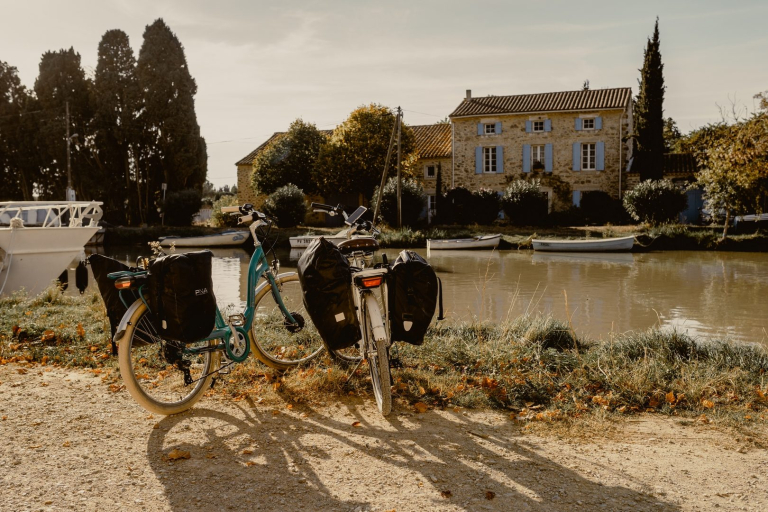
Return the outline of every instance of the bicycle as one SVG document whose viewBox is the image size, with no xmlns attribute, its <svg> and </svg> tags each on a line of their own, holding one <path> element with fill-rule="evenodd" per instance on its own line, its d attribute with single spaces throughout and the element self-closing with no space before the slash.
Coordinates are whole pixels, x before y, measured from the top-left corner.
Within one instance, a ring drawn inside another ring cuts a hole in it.
<svg viewBox="0 0 768 512">
<path fill-rule="evenodd" d="M 146 300 L 147 260 L 143 259 L 143 267 L 109 274 L 109 278 L 115 280 L 115 287 L 122 291 L 130 290 L 139 296 L 128 308 L 117 329 L 114 339 L 119 345 L 118 355 L 120 371 L 127 390 L 138 403 L 150 412 L 166 415 L 177 414 L 192 407 L 212 385 L 217 375 L 226 373 L 231 365 L 245 361 L 251 351 L 261 362 L 274 369 L 285 370 L 306 362 L 318 356 L 325 346 L 304 308 L 300 284 L 296 272 L 279 274 L 279 262 L 274 254 L 274 245 L 265 251 L 257 235 L 257 229 L 267 228 L 262 237 L 266 241 L 272 229 L 273 220 L 247 204 L 241 206 L 223 207 L 222 212 L 239 216 L 239 224 L 248 224 L 255 246 L 248 268 L 246 305 L 243 311 L 226 316 L 216 307 L 215 329 L 205 338 L 187 344 L 160 337 L 150 318 L 151 312 Z M 267 259 L 268 250 L 273 250 L 273 259 L 271 263 Z"/>
<path fill-rule="evenodd" d="M 344 364 L 356 364 L 355 370 L 365 359 L 368 363 L 374 394 L 379 411 L 385 416 L 391 412 L 392 405 L 389 348 L 391 344 L 388 309 L 388 299 L 386 275 L 390 271 L 386 255 L 382 255 L 383 262 L 373 265 L 373 255 L 380 247 L 375 238 L 380 232 L 370 222 L 361 219 L 368 209 L 362 206 L 348 216 L 340 205 L 332 206 L 319 203 L 311 203 L 313 211 L 332 215 L 343 215 L 346 224 L 350 227 L 347 232 L 347 239 L 338 244 L 339 250 L 348 258 L 352 271 L 351 285 L 354 291 L 353 296 L 362 336 L 361 340 L 350 348 L 338 350 L 327 349 L 332 358 Z M 352 239 L 353 235 L 361 231 L 370 233 L 371 237 Z M 377 288 L 380 292 L 380 299 L 373 293 Z"/>
</svg>

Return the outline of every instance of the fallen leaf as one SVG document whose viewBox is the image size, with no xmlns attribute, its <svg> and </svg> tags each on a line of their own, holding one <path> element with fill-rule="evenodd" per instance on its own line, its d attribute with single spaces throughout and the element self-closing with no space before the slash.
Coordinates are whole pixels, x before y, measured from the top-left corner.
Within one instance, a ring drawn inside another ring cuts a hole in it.
<svg viewBox="0 0 768 512">
<path fill-rule="evenodd" d="M 448 498 L 452 497 L 452 492 L 449 490 L 445 490 L 441 491 L 441 496 L 444 498 Z"/>
<path fill-rule="evenodd" d="M 419 394 L 422 395 L 426 394 L 426 390 L 422 387 L 420 385 L 419 390 Z"/>
<path fill-rule="evenodd" d="M 17 372 L 20 374 L 26 374 L 27 372 L 28 371 L 24 368 L 17 368 Z"/>
<path fill-rule="evenodd" d="M 169 460 L 188 459 L 192 456 L 191 455 L 189 451 L 185 451 L 177 449 L 173 449 L 167 456 Z"/>
<path fill-rule="evenodd" d="M 291 408 L 292 410 L 293 406 L 292 404 L 288 404 L 287 403 L 286 408 L 290 410 Z"/>
<path fill-rule="evenodd" d="M 2 418 L 3 421 L 7 420 L 8 416 L 7 418 L 7 415 L 3 415 Z"/>
<path fill-rule="evenodd" d="M 279 415 L 280 413 L 280 411 L 278 410 L 273 410 L 272 413 L 274 415 Z"/>
<path fill-rule="evenodd" d="M 69 441 L 65 441 L 62 445 L 62 447 L 69 447 L 71 446 L 71 442 Z"/>
<path fill-rule="evenodd" d="M 714 407 L 714 403 L 712 401 L 704 399 L 701 403 L 703 407 L 710 409 Z"/>
<path fill-rule="evenodd" d="M 217 458 L 217 455 L 212 453 L 209 453 L 205 455 L 207 459 L 212 459 Z"/>
<path fill-rule="evenodd" d="M 81 323 L 78 323 L 77 328 L 76 328 L 78 336 L 82 338 L 83 337 L 85 336 L 85 331 Z"/>
<path fill-rule="evenodd" d="M 666 401 L 671 404 L 673 404 L 676 402 L 676 398 L 674 392 L 670 391 L 670 392 L 666 394 Z"/>
<path fill-rule="evenodd" d="M 361 427 L 361 423 L 360 421 L 356 421 L 352 423 L 352 426 L 355 427 Z"/>
<path fill-rule="evenodd" d="M 256 462 L 251 461 L 247 461 L 245 464 L 245 465 L 250 467 L 251 466 L 257 465 L 256 464 Z"/>
<path fill-rule="evenodd" d="M 494 499 L 496 495 L 495 494 L 494 492 L 489 490 L 485 492 L 485 498 L 486 500 L 490 500 Z"/>
<path fill-rule="evenodd" d="M 427 412 L 428 408 L 426 404 L 422 402 L 419 402 L 413 405 L 417 413 L 423 413 Z"/>
<path fill-rule="evenodd" d="M 254 453 L 254 450 L 252 449 L 244 449 L 241 453 L 244 455 L 249 455 Z"/>
<path fill-rule="evenodd" d="M 55 334 L 54 331 L 50 330 L 47 330 L 43 332 L 42 340 L 44 342 L 54 338 Z"/>
</svg>

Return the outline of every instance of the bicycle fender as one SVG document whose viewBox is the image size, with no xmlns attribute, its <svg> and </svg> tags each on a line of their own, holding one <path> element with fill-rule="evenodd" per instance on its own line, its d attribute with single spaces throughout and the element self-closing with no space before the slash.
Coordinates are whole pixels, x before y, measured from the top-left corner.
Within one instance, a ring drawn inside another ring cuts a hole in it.
<svg viewBox="0 0 768 512">
<path fill-rule="evenodd" d="M 268 280 L 264 280 L 261 284 L 257 286 L 254 296 L 258 297 L 260 292 L 265 288 L 271 286 Z M 282 278 L 287 276 L 296 275 L 296 272 L 287 272 L 279 274 L 275 277 L 276 281 Z"/>
<path fill-rule="evenodd" d="M 123 316 L 116 331 L 113 341 L 117 344 L 121 340 L 125 333 L 127 329 L 128 323 L 135 312 L 143 303 L 142 299 L 137 299 L 127 310 Z"/>
</svg>

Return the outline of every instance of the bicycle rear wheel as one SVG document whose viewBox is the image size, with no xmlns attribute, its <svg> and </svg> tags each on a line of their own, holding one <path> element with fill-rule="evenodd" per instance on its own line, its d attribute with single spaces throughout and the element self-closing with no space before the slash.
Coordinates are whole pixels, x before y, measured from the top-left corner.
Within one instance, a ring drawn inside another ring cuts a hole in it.
<svg viewBox="0 0 768 512">
<path fill-rule="evenodd" d="M 251 347 L 256 357 L 266 365 L 279 370 L 285 370 L 309 361 L 319 355 L 324 347 L 322 339 L 304 307 L 302 290 L 297 273 L 281 274 L 275 278 L 281 299 L 285 307 L 299 324 L 293 325 L 287 321 L 269 285 L 261 289 L 255 299 L 255 310 L 253 324 L 251 329 L 252 339 Z"/>
<path fill-rule="evenodd" d="M 192 407 L 210 387 L 214 371 L 219 368 L 220 354 L 216 351 L 191 354 L 188 349 L 205 349 L 216 345 L 216 341 L 203 341 L 184 345 L 172 340 L 167 340 L 159 336 L 149 317 L 149 311 L 142 301 L 133 313 L 126 330 L 119 344 L 118 357 L 121 375 L 127 390 L 136 401 L 145 409 L 156 414 L 169 415 L 180 413 Z"/>
<path fill-rule="evenodd" d="M 373 328 L 376 323 L 381 324 L 382 320 L 378 306 L 371 304 L 366 299 L 364 313 L 364 321 L 365 325 L 363 342 L 366 349 L 366 353 L 374 394 L 379 411 L 386 417 L 391 411 L 392 406 L 391 387 L 391 377 L 387 342 L 386 338 L 376 339 Z"/>
</svg>

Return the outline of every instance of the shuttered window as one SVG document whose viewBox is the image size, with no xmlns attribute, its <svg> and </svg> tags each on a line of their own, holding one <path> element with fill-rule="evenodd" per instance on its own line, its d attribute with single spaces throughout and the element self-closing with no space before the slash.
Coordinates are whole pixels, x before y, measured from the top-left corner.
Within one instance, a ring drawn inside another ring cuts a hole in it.
<svg viewBox="0 0 768 512">
<path fill-rule="evenodd" d="M 541 120 L 543 121 L 533 121 L 533 132 L 541 132 L 545 131 L 545 121 Z"/>
<path fill-rule="evenodd" d="M 583 143 L 581 146 L 581 170 L 596 170 L 596 143 Z"/>
<path fill-rule="evenodd" d="M 531 165 L 532 169 L 537 170 L 543 170 L 545 165 L 545 145 L 531 145 Z"/>
<path fill-rule="evenodd" d="M 496 173 L 497 169 L 496 147 L 483 147 L 483 173 Z"/>
</svg>

